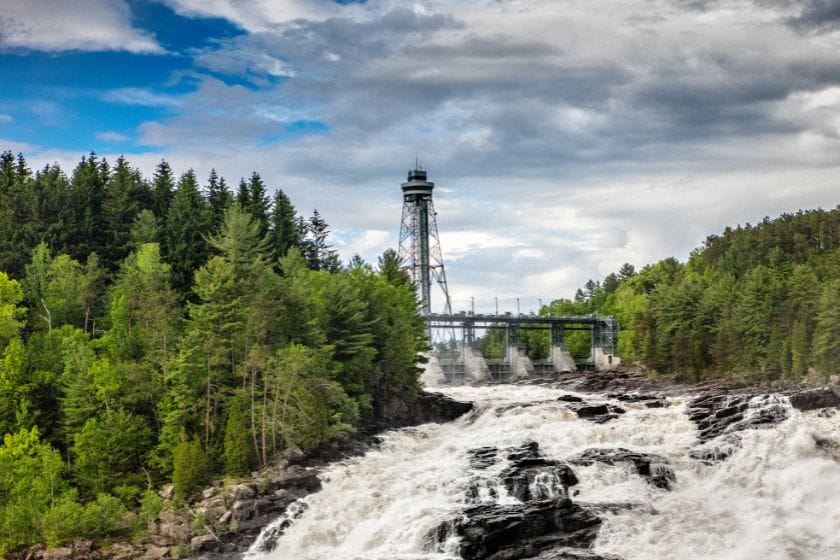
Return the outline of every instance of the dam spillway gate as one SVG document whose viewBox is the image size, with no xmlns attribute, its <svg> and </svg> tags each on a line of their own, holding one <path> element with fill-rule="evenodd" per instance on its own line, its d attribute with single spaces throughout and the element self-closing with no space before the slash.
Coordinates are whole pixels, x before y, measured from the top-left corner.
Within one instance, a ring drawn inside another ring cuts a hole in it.
<svg viewBox="0 0 840 560">
<path fill-rule="evenodd" d="M 580 369 L 605 370 L 615 367 L 620 361 L 616 354 L 619 330 L 618 322 L 611 316 L 575 316 L 495 315 L 466 313 L 452 314 L 430 314 L 424 315 L 427 330 L 437 342 L 433 344 L 432 353 L 433 367 L 439 367 L 441 376 L 449 383 L 469 381 L 514 379 L 550 373 L 570 372 Z M 566 342 L 568 332 L 588 331 L 588 354 L 574 356 Z M 527 355 L 523 339 L 539 332 L 547 344 L 543 356 L 535 357 Z M 488 350 L 494 346 L 494 353 Z"/>
</svg>

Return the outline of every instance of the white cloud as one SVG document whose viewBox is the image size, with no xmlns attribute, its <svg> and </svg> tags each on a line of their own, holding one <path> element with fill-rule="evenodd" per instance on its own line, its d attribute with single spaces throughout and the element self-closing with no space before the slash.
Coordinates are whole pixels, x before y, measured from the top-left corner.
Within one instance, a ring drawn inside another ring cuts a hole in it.
<svg viewBox="0 0 840 560">
<path fill-rule="evenodd" d="M 149 89 L 126 87 L 128 88 L 120 88 L 108 91 L 103 94 L 102 99 L 107 102 L 116 104 L 146 106 L 153 107 L 162 107 L 178 105 L 178 98 L 174 96 L 158 93 Z"/>
<path fill-rule="evenodd" d="M 112 131 L 104 131 L 96 133 L 96 137 L 101 140 L 109 142 L 125 142 L 131 138 L 123 134 Z"/>
<path fill-rule="evenodd" d="M 149 90 L 123 89 L 106 94 L 108 102 L 171 107 L 170 117 L 143 124 L 137 132 L 143 144 L 167 149 L 128 157 L 149 176 L 162 156 L 180 173 L 191 166 L 204 179 L 213 166 L 231 183 L 257 169 L 270 187 L 283 187 L 303 216 L 317 208 L 330 225 L 344 259 L 358 252 L 372 263 L 385 247 L 396 245 L 402 199 L 399 186 L 417 154 L 436 184 L 435 201 L 448 276 L 456 308 L 465 308 L 472 295 L 486 311 L 497 296 L 508 311 L 519 296 L 524 309 L 557 297 L 569 297 L 589 278 L 601 278 L 627 261 L 639 267 L 671 255 L 683 259 L 708 236 L 730 226 L 801 208 L 836 206 L 840 158 L 840 35 L 802 36 L 785 23 L 788 12 L 747 1 L 688 5 L 675 0 L 552 1 L 430 0 L 411 4 L 390 0 L 343 7 L 329 0 L 296 1 L 168 0 L 183 15 L 225 17 L 251 32 L 196 53 L 197 64 L 218 74 L 247 78 L 255 87 L 242 87 L 239 80 L 202 78 L 196 90 L 174 99 Z M 329 130 L 320 134 L 288 136 L 285 126 L 298 120 L 321 121 Z M 58 154 L 35 153 L 50 161 Z"/>
<path fill-rule="evenodd" d="M 247 2 L 240 2 L 236 0 L 163 0 L 179 14 L 186 16 L 218 17 L 227 19 L 252 32 L 266 31 L 276 25 L 299 19 L 323 19 L 341 13 L 345 14 L 364 10 L 356 5 L 342 6 L 331 0 L 254 0 Z"/>
<path fill-rule="evenodd" d="M 7 124 L 13 122 L 13 117 L 7 114 L 0 114 L 0 124 Z"/>
<path fill-rule="evenodd" d="M 100 51 L 116 50 L 137 53 L 162 53 L 163 49 L 149 33 L 132 27 L 130 7 L 122 0 L 79 0 L 72 2 L 60 0 L 5 0 L 0 15 L 0 47 L 23 48 L 44 51 L 62 51 L 67 50 Z"/>
</svg>

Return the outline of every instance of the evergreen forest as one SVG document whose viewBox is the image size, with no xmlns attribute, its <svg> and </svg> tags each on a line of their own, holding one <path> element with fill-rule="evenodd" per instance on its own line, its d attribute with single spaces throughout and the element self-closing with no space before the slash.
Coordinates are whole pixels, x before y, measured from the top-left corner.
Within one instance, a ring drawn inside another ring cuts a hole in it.
<svg viewBox="0 0 840 560">
<path fill-rule="evenodd" d="M 239 182 L 234 191 L 214 170 L 202 184 L 191 170 L 177 177 L 165 160 L 146 178 L 122 157 L 111 163 L 90 153 L 69 174 L 54 164 L 32 172 L 24 158 L 5 151 L 0 157 L 0 434 L 0 554 L 42 542 L 52 547 L 72 538 L 110 539 L 141 533 L 162 507 L 156 488 L 172 481 L 176 502 L 186 500 L 212 478 L 241 476 L 269 463 L 286 450 L 309 452 L 347 436 L 362 423 L 376 418 L 385 399 L 396 393 L 406 400 L 419 393 L 417 362 L 426 345 L 415 292 L 394 251 L 386 251 L 375 268 L 358 258 L 343 264 L 328 242 L 329 226 L 316 210 L 308 219 L 299 215 L 283 190 L 268 189 L 257 172 Z"/>
<path fill-rule="evenodd" d="M 639 361 L 655 373 L 678 374 L 687 380 L 697 381 L 718 377 L 739 377 L 748 379 L 821 382 L 840 372 L 840 207 L 830 210 L 808 210 L 764 219 L 757 224 L 727 228 L 722 234 L 709 236 L 683 263 L 671 257 L 637 270 L 629 263 L 599 281 L 590 280 L 570 299 L 558 299 L 539 311 L 546 315 L 612 315 L 618 319 L 621 329 L 617 354 L 626 362 Z M 567 343 L 574 356 L 586 355 L 589 350 L 589 334 L 583 331 L 568 334 Z M 530 356 L 536 358 L 547 356 L 547 335 L 530 334 L 524 338 Z"/>
</svg>

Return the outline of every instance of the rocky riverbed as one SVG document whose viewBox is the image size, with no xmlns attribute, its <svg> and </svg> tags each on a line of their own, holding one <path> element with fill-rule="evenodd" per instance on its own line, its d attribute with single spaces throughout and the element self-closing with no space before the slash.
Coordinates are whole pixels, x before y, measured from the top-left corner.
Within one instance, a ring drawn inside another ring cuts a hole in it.
<svg viewBox="0 0 840 560">
<path fill-rule="evenodd" d="M 800 386 L 724 381 L 690 384 L 671 379 L 652 379 L 640 370 L 628 369 L 612 372 L 553 375 L 497 387 L 506 397 L 477 408 L 432 392 L 409 408 L 395 394 L 379 412 L 380 420 L 341 445 L 306 457 L 290 452 L 275 465 L 241 481 L 211 486 L 185 508 L 165 508 L 146 538 L 98 548 L 86 540 L 48 551 L 39 546 L 10 558 L 33 560 L 96 559 L 239 558 L 267 525 L 273 529 L 260 537 L 266 543 L 256 556 L 270 554 L 279 539 L 313 507 L 323 507 L 323 503 L 303 499 L 330 483 L 330 463 L 379 449 L 383 430 L 434 422 L 446 422 L 462 416 L 456 429 L 465 434 L 483 423 L 494 426 L 511 417 L 510 435 L 501 435 L 501 444 L 469 446 L 466 441 L 444 445 L 438 477 L 445 481 L 447 469 L 453 474 L 444 507 L 427 506 L 429 520 L 415 518 L 418 548 L 430 552 L 428 558 L 579 560 L 613 560 L 626 557 L 598 550 L 602 541 L 615 539 L 615 519 L 648 518 L 656 506 L 637 497 L 638 492 L 655 497 L 681 487 L 681 478 L 725 462 L 746 445 L 755 445 L 750 432 L 780 425 L 798 411 L 830 419 L 840 403 L 837 387 L 804 388 Z M 811 446 L 824 458 L 840 462 L 840 440 L 835 433 L 814 434 L 804 445 Z M 437 438 L 436 432 L 412 432 L 410 428 L 404 435 L 416 445 L 418 458 L 425 451 L 423 438 Z M 674 429 L 681 451 L 663 453 L 661 432 Z M 598 489 L 603 477 L 620 471 L 630 478 L 610 490 Z M 561 437 L 551 432 L 553 422 L 567 430 L 573 419 L 581 424 L 576 433 Z M 329 539 L 339 552 L 341 539 L 359 538 L 339 526 Z M 350 488 L 372 477 L 362 473 L 341 473 Z M 628 430 L 628 416 L 644 423 L 638 435 Z M 326 558 L 324 551 L 275 558 Z M 689 426 L 660 424 L 668 417 L 688 420 Z M 470 398 L 469 390 L 445 390 L 456 398 Z M 423 501 L 423 492 L 440 493 L 441 488 L 422 488 L 415 501 Z M 162 498 L 171 500 L 171 487 L 162 488 Z M 482 428 L 480 435 L 465 436 L 480 442 L 487 436 Z M 338 502 L 326 495 L 321 502 Z M 644 484 L 634 487 L 633 476 Z M 626 492 L 635 487 L 632 500 Z M 465 463 L 456 462 L 460 452 Z"/>
</svg>

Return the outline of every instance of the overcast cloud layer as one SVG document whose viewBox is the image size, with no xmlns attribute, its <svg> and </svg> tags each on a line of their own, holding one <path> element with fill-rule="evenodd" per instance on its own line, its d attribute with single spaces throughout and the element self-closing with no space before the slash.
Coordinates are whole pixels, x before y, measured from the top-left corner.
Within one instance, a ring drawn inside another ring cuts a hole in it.
<svg viewBox="0 0 840 560">
<path fill-rule="evenodd" d="M 520 296 L 523 310 L 557 297 L 570 297 L 589 277 L 600 278 L 629 261 L 638 267 L 671 255 L 682 260 L 709 235 L 725 227 L 803 208 L 836 206 L 840 162 L 840 0 L 603 0 L 540 1 L 462 0 L 335 2 L 328 0 L 164 0 L 187 34 L 195 23 L 223 20 L 237 31 L 179 48 L 151 23 L 138 20 L 134 3 L 86 0 L 102 18 L 40 17 L 63 2 L 6 0 L 10 7 L 0 18 L 0 62 L 65 51 L 120 51 L 149 65 L 183 61 L 151 84 L 116 80 L 86 91 L 106 114 L 149 115 L 144 119 L 79 119 L 103 145 L 58 145 L 10 128 L 21 112 L 31 111 L 34 125 L 70 135 L 55 118 L 34 113 L 36 101 L 60 111 L 81 93 L 61 88 L 31 99 L 0 99 L 0 148 L 24 149 L 30 162 L 38 166 L 55 159 L 70 170 L 83 152 L 123 153 L 148 174 L 163 156 L 181 172 L 191 166 L 204 178 L 214 165 L 231 183 L 257 169 L 271 186 L 285 189 L 302 214 L 317 208 L 331 225 L 344 258 L 359 253 L 370 261 L 397 240 L 401 202 L 399 185 L 417 155 L 433 181 L 444 255 L 455 307 L 464 309 L 473 295 L 479 308 L 492 309 L 494 296 L 509 310 Z"/>
</svg>

